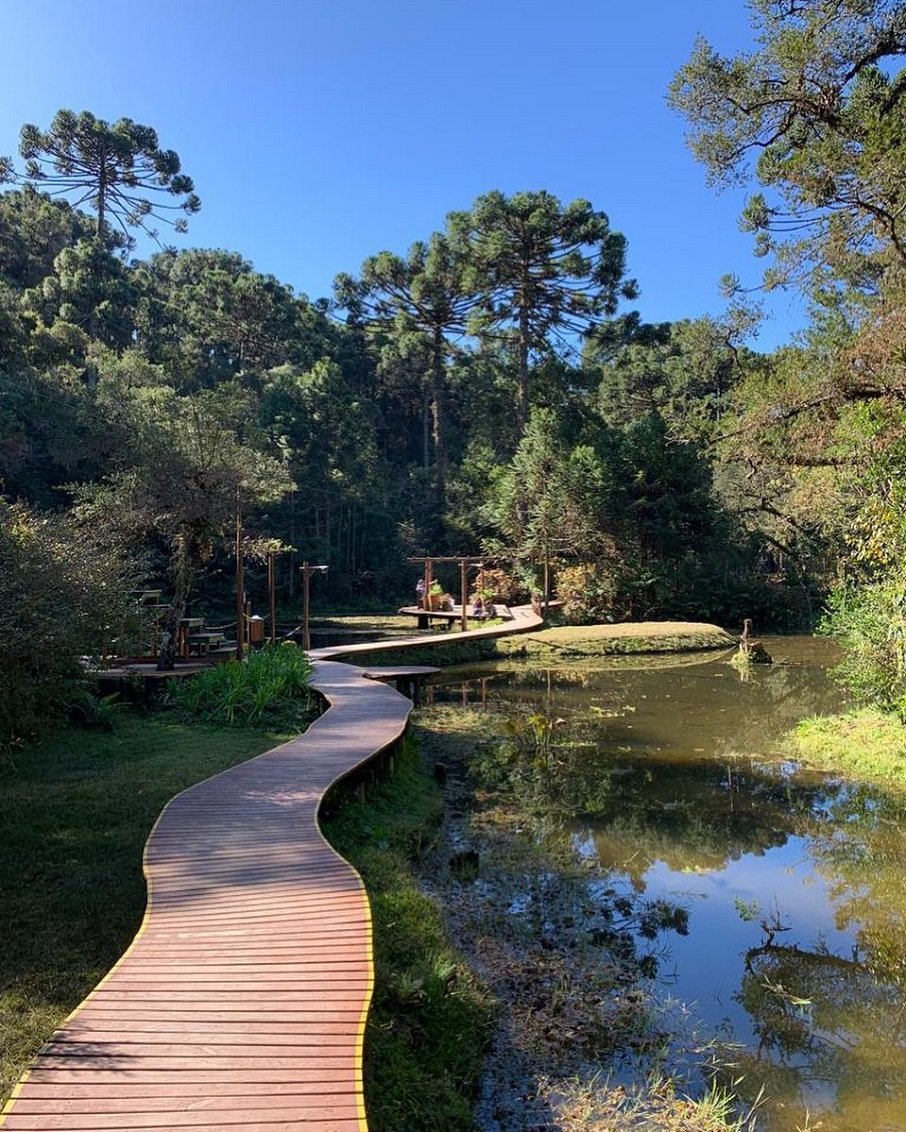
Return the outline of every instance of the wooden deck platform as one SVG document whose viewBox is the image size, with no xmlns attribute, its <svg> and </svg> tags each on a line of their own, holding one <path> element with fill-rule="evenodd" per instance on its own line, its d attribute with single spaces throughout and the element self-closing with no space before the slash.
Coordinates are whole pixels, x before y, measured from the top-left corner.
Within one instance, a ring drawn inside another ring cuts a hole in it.
<svg viewBox="0 0 906 1132">
<path fill-rule="evenodd" d="M 188 789 L 166 806 L 147 841 L 144 858 L 149 898 L 143 924 L 126 954 L 45 1045 L 0 1115 L 5 1132 L 81 1132 L 135 1129 L 267 1132 L 367 1132 L 362 1085 L 362 1046 L 373 981 L 370 911 L 357 873 L 330 848 L 317 827 L 317 809 L 329 786 L 392 744 L 404 731 L 411 705 L 408 699 L 349 664 L 332 663 L 329 657 L 425 644 L 424 635 L 390 641 L 313 650 L 314 686 L 327 697 L 331 708 L 296 739 Z M 542 620 L 530 608 L 513 609 L 514 622 L 469 631 L 472 638 L 533 630 Z"/>
<path fill-rule="evenodd" d="M 486 625 L 459 633 L 449 639 L 445 634 L 402 636 L 366 643 L 329 646 L 310 650 L 309 655 L 312 660 L 348 658 L 350 663 L 354 663 L 357 655 L 396 651 L 409 648 L 428 650 L 432 645 L 443 646 L 453 641 L 457 643 L 463 641 L 533 632 L 543 625 L 543 618 L 529 606 L 508 607 L 509 617 L 498 624 Z"/>
</svg>

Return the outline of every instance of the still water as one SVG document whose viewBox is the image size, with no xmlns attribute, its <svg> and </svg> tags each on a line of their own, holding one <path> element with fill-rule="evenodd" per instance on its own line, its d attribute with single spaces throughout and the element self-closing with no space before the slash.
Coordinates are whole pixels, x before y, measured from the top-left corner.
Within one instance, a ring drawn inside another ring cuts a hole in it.
<svg viewBox="0 0 906 1132">
<path fill-rule="evenodd" d="M 784 754 L 781 739 L 802 717 L 841 710 L 841 694 L 826 672 L 837 656 L 831 643 L 810 638 L 777 638 L 764 641 L 776 661 L 742 679 L 722 655 L 602 660 L 591 666 L 488 665 L 460 672 L 461 680 L 434 690 L 435 698 L 529 711 L 552 722 L 557 771 L 545 799 L 569 831 L 574 851 L 608 890 L 681 907 L 686 915 L 652 944 L 651 987 L 678 1028 L 687 1027 L 743 1098 L 753 1100 L 764 1089 L 758 1127 L 777 1132 L 819 1127 L 825 1132 L 906 1132 L 906 816 L 902 802 L 879 791 L 803 771 Z"/>
</svg>

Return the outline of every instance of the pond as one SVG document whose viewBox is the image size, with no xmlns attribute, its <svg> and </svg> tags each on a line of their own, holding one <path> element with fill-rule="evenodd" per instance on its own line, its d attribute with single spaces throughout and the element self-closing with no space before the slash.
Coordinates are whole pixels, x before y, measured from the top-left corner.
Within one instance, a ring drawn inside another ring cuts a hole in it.
<svg viewBox="0 0 906 1132">
<path fill-rule="evenodd" d="M 550 831 L 552 818 L 585 874 L 584 894 L 607 893 L 611 910 L 604 927 L 613 930 L 613 908 L 624 911 L 623 929 L 633 935 L 641 970 L 665 1022 L 680 1037 L 659 1047 L 660 1068 L 673 1073 L 681 1059 L 691 1088 L 701 1089 L 708 1065 L 749 1104 L 759 1098 L 758 1127 L 775 1132 L 821 1127 L 822 1132 L 906 1132 L 906 872 L 906 816 L 902 802 L 881 792 L 802 770 L 784 756 L 780 738 L 803 717 L 840 710 L 842 696 L 826 671 L 837 655 L 831 642 L 810 638 L 775 638 L 764 641 L 776 664 L 753 668 L 745 680 L 727 662 L 727 654 L 596 660 L 593 667 L 498 664 L 460 670 L 433 691 L 433 699 L 513 712 L 523 722 L 513 730 L 536 772 L 508 780 L 507 790 Z M 603 1071 L 628 1080 L 645 1069 L 638 1050 L 625 1049 Z M 512 918 L 526 913 L 518 898 L 508 908 Z"/>
</svg>

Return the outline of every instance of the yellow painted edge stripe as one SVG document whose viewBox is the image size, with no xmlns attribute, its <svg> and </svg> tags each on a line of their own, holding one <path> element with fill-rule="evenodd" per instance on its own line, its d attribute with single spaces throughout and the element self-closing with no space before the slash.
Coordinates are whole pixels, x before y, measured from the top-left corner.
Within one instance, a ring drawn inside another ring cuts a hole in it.
<svg viewBox="0 0 906 1132">
<path fill-rule="evenodd" d="M 405 733 L 412 706 L 411 702 L 394 737 L 348 768 L 328 785 L 321 794 L 313 814 L 313 821 L 318 838 L 331 855 L 345 864 L 354 874 L 362 894 L 366 923 L 365 949 L 368 966 L 368 979 L 363 998 L 362 1010 L 357 1029 L 354 1056 L 354 1079 L 359 1127 L 359 1132 L 369 1132 L 365 1105 L 363 1071 L 364 1047 L 368 1015 L 373 995 L 375 979 L 374 971 L 373 922 L 367 890 L 362 877 L 346 859 L 342 857 L 327 840 L 320 828 L 318 819 L 321 805 L 328 791 L 351 771 L 369 762 L 377 756 L 392 747 Z M 321 688 L 321 692 L 330 704 L 330 710 L 336 710 L 327 689 Z M 361 678 L 363 683 L 373 688 L 375 683 Z M 343 663 L 329 659 L 326 663 Z M 314 668 L 317 676 L 317 661 Z M 350 664 L 345 667 L 356 667 Z"/>
<path fill-rule="evenodd" d="M 12 1111 L 14 1103 L 28 1082 L 37 1059 L 56 1034 L 72 1020 L 83 1007 L 87 1005 L 121 967 L 136 947 L 145 933 L 152 910 L 153 898 L 153 879 L 148 864 L 148 856 L 149 846 L 154 834 L 172 803 L 191 790 L 228 772 L 231 768 L 227 768 L 195 783 L 176 794 L 165 805 L 152 826 L 144 845 L 142 855 L 142 870 L 146 885 L 147 896 L 145 910 L 140 926 L 128 947 L 107 973 L 88 994 L 60 1023 L 34 1056 L 10 1094 L 0 1113 L 0 1128 L 4 1125 Z M 263 757 L 270 752 L 263 752 L 248 761 Z"/>
<path fill-rule="evenodd" d="M 374 989 L 373 925 L 369 900 L 363 884 L 359 878 L 362 888 L 366 917 L 366 934 L 365 947 L 368 966 L 368 982 L 363 998 L 362 1009 L 356 1037 L 354 1070 L 355 1076 L 356 1099 L 360 1132 L 368 1132 L 367 1116 L 365 1107 L 363 1069 L 364 1059 L 364 1049 L 367 1021 Z"/>
</svg>

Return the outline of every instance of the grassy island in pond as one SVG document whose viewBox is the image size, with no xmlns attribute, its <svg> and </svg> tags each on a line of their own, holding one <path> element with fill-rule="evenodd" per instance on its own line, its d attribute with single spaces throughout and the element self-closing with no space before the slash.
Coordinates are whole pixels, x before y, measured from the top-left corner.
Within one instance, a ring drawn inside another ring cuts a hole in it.
<svg viewBox="0 0 906 1132">
<path fill-rule="evenodd" d="M 597 656 L 688 651 L 731 648 L 736 644 L 736 638 L 717 626 L 708 623 L 676 621 L 646 621 L 628 623 L 557 627 L 498 642 L 499 650 L 513 656 L 552 654 L 560 657 Z"/>
</svg>

